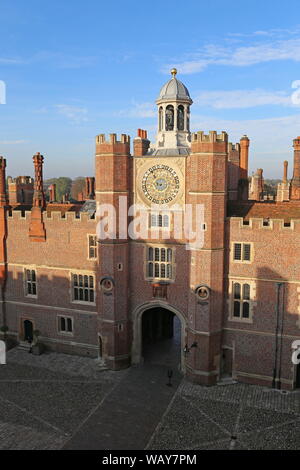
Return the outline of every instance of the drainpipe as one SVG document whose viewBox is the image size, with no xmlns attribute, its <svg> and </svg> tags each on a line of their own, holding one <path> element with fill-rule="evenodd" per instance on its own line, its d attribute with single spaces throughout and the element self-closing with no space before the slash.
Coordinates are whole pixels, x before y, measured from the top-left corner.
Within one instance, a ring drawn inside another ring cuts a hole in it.
<svg viewBox="0 0 300 470">
<path fill-rule="evenodd" d="M 282 351 L 283 335 L 284 315 L 284 295 L 285 293 L 284 288 L 284 284 L 282 284 L 282 313 L 280 331 L 280 343 L 279 354 L 278 381 L 278 389 L 281 389 L 281 374 L 282 356 Z"/>
<path fill-rule="evenodd" d="M 275 351 L 274 364 L 273 373 L 272 388 L 276 388 L 277 367 L 278 344 L 278 340 L 279 322 L 279 308 L 280 292 L 280 288 L 282 284 L 283 283 L 276 283 L 277 289 L 276 313 L 276 320 L 275 339 Z"/>
</svg>

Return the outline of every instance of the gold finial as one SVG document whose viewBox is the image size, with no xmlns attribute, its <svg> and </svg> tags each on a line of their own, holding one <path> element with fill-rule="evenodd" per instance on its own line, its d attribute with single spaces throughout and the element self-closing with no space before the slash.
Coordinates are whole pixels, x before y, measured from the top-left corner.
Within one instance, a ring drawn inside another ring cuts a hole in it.
<svg viewBox="0 0 300 470">
<path fill-rule="evenodd" d="M 177 73 L 177 69 L 176 68 L 172 68 L 171 71 L 171 73 L 173 77 L 174 79 Z"/>
</svg>

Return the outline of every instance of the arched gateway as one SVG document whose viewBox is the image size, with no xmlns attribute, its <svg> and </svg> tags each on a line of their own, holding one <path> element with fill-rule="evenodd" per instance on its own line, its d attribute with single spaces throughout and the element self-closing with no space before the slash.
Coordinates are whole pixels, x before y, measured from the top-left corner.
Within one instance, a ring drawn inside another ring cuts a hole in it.
<svg viewBox="0 0 300 470">
<path fill-rule="evenodd" d="M 165 360 L 166 365 L 170 365 L 170 359 L 164 354 L 167 352 L 178 354 L 178 367 L 184 374 L 185 370 L 184 345 L 186 342 L 186 320 L 182 313 L 167 303 L 162 301 L 157 301 L 144 304 L 135 309 L 132 315 L 133 331 L 132 356 L 132 364 L 139 364 L 144 362 L 144 356 L 149 350 L 149 344 L 152 344 L 152 352 L 157 355 L 162 354 L 162 362 Z M 162 342 L 173 338 L 173 345 L 169 344 L 169 352 L 160 347 Z M 177 351 L 173 351 L 176 347 Z"/>
</svg>

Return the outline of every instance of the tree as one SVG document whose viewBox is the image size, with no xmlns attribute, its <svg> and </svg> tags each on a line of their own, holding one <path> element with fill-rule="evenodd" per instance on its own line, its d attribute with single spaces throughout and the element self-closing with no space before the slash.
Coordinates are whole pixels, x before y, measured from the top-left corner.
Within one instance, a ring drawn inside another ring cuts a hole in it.
<svg viewBox="0 0 300 470">
<path fill-rule="evenodd" d="M 73 180 L 71 191 L 71 198 L 77 200 L 78 196 L 79 193 L 84 191 L 85 189 L 85 178 L 83 177 L 78 177 Z"/>
<path fill-rule="evenodd" d="M 58 202 L 62 201 L 63 196 L 66 194 L 70 194 L 71 190 L 72 183 L 72 179 L 68 177 L 60 177 L 58 178 L 52 178 L 45 181 L 45 186 L 48 188 L 50 184 L 56 184 L 56 197 Z"/>
</svg>

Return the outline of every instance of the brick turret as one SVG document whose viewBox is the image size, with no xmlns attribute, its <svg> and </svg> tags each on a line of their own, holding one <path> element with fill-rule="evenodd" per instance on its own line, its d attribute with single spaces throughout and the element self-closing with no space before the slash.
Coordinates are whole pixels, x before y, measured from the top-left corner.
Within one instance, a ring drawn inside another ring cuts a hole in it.
<svg viewBox="0 0 300 470">
<path fill-rule="evenodd" d="M 0 284 L 3 288 L 5 284 L 6 278 L 7 261 L 6 256 L 6 249 L 7 227 L 6 213 L 7 207 L 6 179 L 5 175 L 6 160 L 2 157 L 0 157 Z"/>
<path fill-rule="evenodd" d="M 149 148 L 150 144 L 150 142 L 147 137 L 147 132 L 146 130 L 138 129 L 137 132 L 137 136 L 134 140 L 134 156 L 142 156 L 146 154 Z"/>
<path fill-rule="evenodd" d="M 110 211 L 110 216 L 115 211 L 116 217 L 115 226 L 110 225 L 110 229 L 115 232 L 106 238 L 98 238 L 99 254 L 99 282 L 104 287 L 100 291 L 100 300 L 102 307 L 101 323 L 99 329 L 103 346 L 103 358 L 112 369 L 120 369 L 129 365 L 131 351 L 130 342 L 129 287 L 129 241 L 127 236 L 129 200 L 131 185 L 130 137 L 124 134 L 120 135 L 122 139 L 118 140 L 116 134 L 111 134 L 108 141 L 102 133 L 96 137 L 96 193 L 97 215 L 97 235 L 100 237 L 99 226 L 103 217 L 107 222 L 106 214 Z M 112 288 L 107 292 L 107 285 Z"/>
<path fill-rule="evenodd" d="M 228 142 L 228 200 L 238 200 L 238 187 L 240 175 L 240 147 L 239 143 L 233 144 Z"/>
<path fill-rule="evenodd" d="M 192 380 L 209 385 L 215 383 L 217 374 L 221 348 L 221 331 L 223 315 L 223 287 L 224 265 L 224 240 L 226 211 L 227 189 L 228 139 L 226 132 L 218 134 L 214 131 L 210 131 L 208 136 L 201 132 L 192 134 L 191 152 L 187 160 L 186 184 L 187 192 L 186 202 L 194 207 L 203 207 L 204 219 L 198 228 L 205 227 L 203 246 L 190 249 L 189 295 L 188 312 L 193 312 L 192 328 L 188 332 L 188 344 L 198 343 L 197 351 L 187 357 L 187 374 Z M 197 288 L 198 284 L 207 286 L 210 293 L 209 298 L 202 302 L 197 295 Z"/>
<path fill-rule="evenodd" d="M 43 188 L 43 157 L 38 151 L 33 157 L 34 166 L 35 172 L 34 191 L 34 195 L 33 206 L 31 210 L 31 219 L 29 229 L 29 236 L 31 241 L 43 242 L 46 240 L 46 236 L 45 227 L 43 221 L 43 215 L 42 211 L 45 206 L 45 198 Z"/>
</svg>

